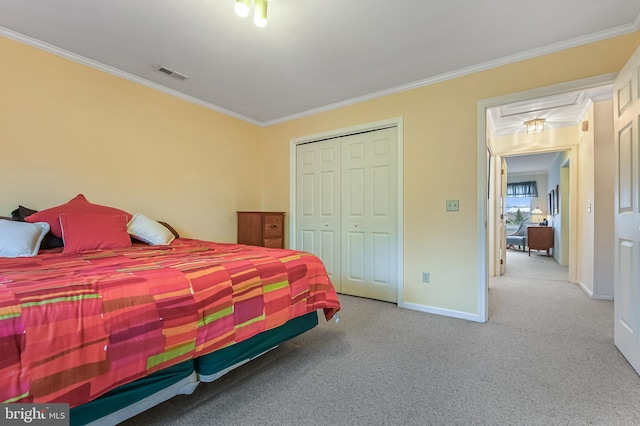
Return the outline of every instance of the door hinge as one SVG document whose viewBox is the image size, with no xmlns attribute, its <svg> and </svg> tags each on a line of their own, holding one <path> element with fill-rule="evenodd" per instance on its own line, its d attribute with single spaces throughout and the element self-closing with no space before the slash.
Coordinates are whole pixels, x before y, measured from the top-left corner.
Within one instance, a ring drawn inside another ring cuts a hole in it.
<svg viewBox="0 0 640 426">
<path fill-rule="evenodd" d="M 500 259 L 500 265 L 503 265 L 504 263 L 503 259 Z"/>
<path fill-rule="evenodd" d="M 505 173 L 504 169 L 501 169 L 501 175 L 504 175 L 504 171 Z"/>
<path fill-rule="evenodd" d="M 501 221 L 502 220 L 504 219 L 504 215 L 502 213 L 500 216 Z"/>
</svg>

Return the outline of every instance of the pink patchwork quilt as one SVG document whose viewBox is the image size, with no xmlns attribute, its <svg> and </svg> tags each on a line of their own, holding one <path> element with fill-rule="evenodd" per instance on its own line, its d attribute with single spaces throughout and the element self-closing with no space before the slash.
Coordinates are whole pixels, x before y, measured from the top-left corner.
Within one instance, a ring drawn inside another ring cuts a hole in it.
<svg viewBox="0 0 640 426">
<path fill-rule="evenodd" d="M 0 402 L 66 402 L 73 407 L 87 402 L 120 385 L 130 382 L 164 368 L 234 344 L 281 325 L 293 318 L 322 308 L 328 321 L 340 308 L 337 295 L 319 258 L 305 252 L 209 242 L 180 238 L 168 246 L 135 245 L 127 248 L 70 254 L 46 253 L 30 258 L 0 259 Z"/>
</svg>

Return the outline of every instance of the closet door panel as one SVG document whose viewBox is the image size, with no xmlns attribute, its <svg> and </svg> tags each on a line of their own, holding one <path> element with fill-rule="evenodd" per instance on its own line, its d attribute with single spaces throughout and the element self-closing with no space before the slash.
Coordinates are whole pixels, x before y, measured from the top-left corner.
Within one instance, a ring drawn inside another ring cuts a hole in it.
<svg viewBox="0 0 640 426">
<path fill-rule="evenodd" d="M 340 245 L 339 235 L 333 230 L 321 230 L 320 234 L 322 239 L 320 246 L 320 253 L 319 257 L 322 259 L 328 274 L 332 279 L 333 286 L 338 286 L 340 274 L 339 269 L 340 268 L 339 257 L 336 257 L 336 251 L 335 246 L 339 247 Z"/>
<path fill-rule="evenodd" d="M 301 231 L 301 244 L 297 245 L 298 249 L 304 251 L 309 252 L 313 252 L 315 248 L 315 231 L 307 229 Z"/>
<path fill-rule="evenodd" d="M 374 257 L 373 266 L 373 282 L 378 284 L 389 285 L 392 281 L 389 272 L 390 270 L 388 261 L 393 254 L 390 252 L 391 248 L 390 237 L 388 233 L 373 233 L 373 259 Z"/>
<path fill-rule="evenodd" d="M 363 232 L 351 231 L 347 233 L 348 259 L 349 257 L 348 268 L 348 281 L 356 281 L 359 283 L 364 283 L 365 275 L 365 261 L 364 257 L 365 247 L 365 236 Z"/>
<path fill-rule="evenodd" d="M 315 254 L 322 260 L 332 281 L 338 292 L 341 292 L 339 275 L 340 267 L 340 191 L 340 163 L 341 151 L 339 138 L 324 141 L 300 145 L 296 146 L 296 223 L 296 248 Z"/>
<path fill-rule="evenodd" d="M 389 217 L 390 213 L 389 209 L 392 207 L 390 201 L 390 170 L 389 166 L 379 166 L 373 168 L 373 213 L 374 217 Z"/>
<path fill-rule="evenodd" d="M 348 236 L 343 240 L 342 273 L 342 292 L 349 294 L 394 302 L 397 301 L 397 230 L 397 202 L 396 187 L 397 177 L 395 129 L 386 129 L 377 131 L 342 137 L 342 173 L 343 179 L 342 192 L 342 205 L 347 207 L 342 212 L 342 229 Z"/>
</svg>

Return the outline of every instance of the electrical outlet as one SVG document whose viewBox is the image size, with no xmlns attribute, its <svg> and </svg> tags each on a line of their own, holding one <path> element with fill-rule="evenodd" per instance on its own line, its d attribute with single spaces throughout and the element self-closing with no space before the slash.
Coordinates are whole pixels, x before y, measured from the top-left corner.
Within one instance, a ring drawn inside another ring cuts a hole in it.
<svg viewBox="0 0 640 426">
<path fill-rule="evenodd" d="M 422 275 L 422 282 L 425 283 L 429 283 L 430 281 L 430 273 L 428 272 L 423 272 Z"/>
<path fill-rule="evenodd" d="M 459 211 L 459 200 L 447 200 L 446 203 L 446 211 Z"/>
</svg>

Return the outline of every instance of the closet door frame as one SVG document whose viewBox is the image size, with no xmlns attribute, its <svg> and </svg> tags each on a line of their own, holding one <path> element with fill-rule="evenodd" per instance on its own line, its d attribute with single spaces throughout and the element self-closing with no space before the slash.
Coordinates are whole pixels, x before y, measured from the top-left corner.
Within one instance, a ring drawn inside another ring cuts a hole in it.
<svg viewBox="0 0 640 426">
<path fill-rule="evenodd" d="M 397 244 L 396 250 L 397 266 L 397 303 L 398 307 L 404 307 L 404 300 L 403 269 L 404 264 L 403 249 L 403 168 L 403 117 L 397 117 L 389 119 L 331 131 L 290 139 L 290 192 L 289 237 L 289 245 L 290 249 L 296 249 L 297 213 L 297 198 L 296 147 L 300 144 L 315 142 L 327 139 L 346 136 L 358 133 L 394 127 L 396 131 L 397 169 Z"/>
</svg>

